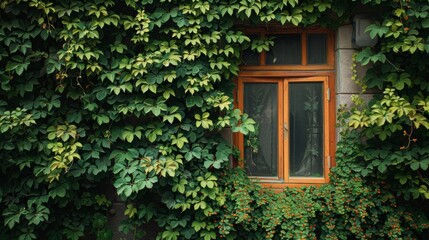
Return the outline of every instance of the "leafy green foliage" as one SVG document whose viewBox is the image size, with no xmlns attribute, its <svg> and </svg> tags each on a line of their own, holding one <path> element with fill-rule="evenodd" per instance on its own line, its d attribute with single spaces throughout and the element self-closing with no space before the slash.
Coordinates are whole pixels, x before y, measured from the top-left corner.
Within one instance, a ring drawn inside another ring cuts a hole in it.
<svg viewBox="0 0 429 240">
<path fill-rule="evenodd" d="M 428 6 L 420 1 L 391 1 L 388 5 L 372 1 L 368 1 L 364 3 L 388 7 L 389 11 L 382 11 L 375 23 L 369 26 L 366 30 L 373 37 L 378 37 L 379 43 L 376 47 L 363 49 L 356 57 L 356 61 L 364 65 L 372 62 L 372 66 L 363 79 L 363 85 L 380 90 L 378 95 L 371 101 L 367 107 L 362 105 L 354 108 L 350 117 L 349 126 L 361 129 L 360 134 L 367 144 L 362 153 L 365 160 L 366 165 L 362 172 L 363 177 L 372 176 L 390 183 L 385 187 L 394 191 L 397 195 L 401 195 L 407 199 L 421 197 L 427 199 L 427 191 L 429 180 L 427 176 L 427 156 L 429 127 L 427 101 L 429 90 L 427 80 L 428 72 L 427 63 L 420 60 L 427 58 L 429 53 L 429 32 L 427 27 Z"/>
<path fill-rule="evenodd" d="M 319 214 L 326 213 L 336 220 L 338 236 L 363 238 L 357 225 L 362 219 L 386 232 L 382 234 L 363 229 L 370 236 L 408 237 L 426 227 L 409 218 L 407 226 L 402 219 L 392 221 L 392 214 L 408 216 L 384 206 L 395 202 L 390 196 L 377 202 L 366 201 L 361 214 L 353 213 L 352 207 L 358 207 L 357 202 L 365 197 L 373 197 L 372 188 L 354 190 L 364 186 L 360 178 L 351 187 L 349 181 L 316 189 L 291 190 L 277 196 L 253 184 L 241 174 L 239 186 L 232 186 L 225 169 L 234 150 L 219 135 L 220 129 L 228 127 L 234 132 L 249 134 L 255 131 L 254 121 L 233 107 L 231 82 L 239 69 L 241 51 L 248 48 L 258 51 L 268 50 L 274 42 L 269 38 L 252 40 L 233 26 L 235 22 L 265 23 L 276 21 L 286 25 L 305 26 L 316 24 L 332 27 L 339 26 L 357 3 L 344 1 L 285 0 L 281 1 L 219 0 L 168 1 L 164 0 L 88 1 L 14 1 L 0 0 L 0 133 L 1 181 L 0 185 L 1 237 L 8 239 L 76 239 L 88 236 L 98 239 L 112 239 L 112 231 L 107 226 L 107 215 L 113 196 L 108 186 L 113 187 L 113 192 L 128 205 L 124 214 L 128 217 L 118 229 L 137 238 L 144 236 L 144 225 L 155 220 L 160 229 L 157 239 L 211 239 L 240 236 L 257 239 L 268 238 L 290 238 L 291 234 L 306 237 L 332 237 L 327 231 L 334 229 L 329 220 Z M 400 58 L 391 65 L 381 64 L 392 61 L 394 54 L 406 54 L 414 62 L 429 51 L 424 36 L 428 26 L 426 17 L 428 9 L 422 4 L 375 1 L 361 1 L 394 9 L 367 30 L 385 40 L 379 49 L 365 50 L 357 58 L 364 63 L 373 62 L 375 66 L 366 79 L 368 86 L 388 87 L 395 90 L 384 103 L 375 108 L 402 115 L 398 117 L 378 115 L 366 125 L 375 126 L 374 134 L 392 136 L 412 122 L 414 128 L 424 129 L 429 104 L 426 96 L 425 63 L 409 64 Z M 360 167 L 369 176 L 378 176 L 370 170 L 377 169 L 381 174 L 396 166 L 386 163 L 377 165 L 373 163 Z M 423 157 L 402 162 L 413 171 L 424 171 L 428 167 Z M 335 195 L 344 197 L 346 193 L 356 198 L 346 208 L 332 208 L 346 203 Z M 425 181 L 416 183 L 412 177 L 398 175 L 399 180 L 415 187 Z M 368 208 L 383 212 L 368 221 L 364 210 Z M 410 229 L 390 235 L 387 231 L 396 228 L 395 221 Z M 424 183 L 416 190 L 425 197 L 429 195 Z M 380 226 L 383 216 L 389 216 L 389 226 Z M 257 198 L 256 203 L 245 202 Z M 408 91 L 413 97 L 403 96 Z M 394 129 L 385 124 L 396 124 Z"/>
<path fill-rule="evenodd" d="M 122 2 L 106 1 L 29 1 L 0 1 L 0 64 L 4 67 L 0 71 L 1 86 L 0 113 L 0 156 L 5 160 L 1 167 L 2 176 L 8 178 L 0 185 L 2 218 L 5 229 L 0 232 L 12 238 L 31 239 L 44 237 L 78 239 L 87 234 L 93 234 L 99 239 L 109 239 L 111 232 L 106 228 L 107 204 L 98 204 L 100 196 L 112 194 L 105 191 L 104 182 L 111 182 L 118 196 L 129 202 L 144 198 L 149 190 L 157 193 L 167 208 L 178 209 L 189 217 L 196 213 L 201 222 L 211 209 L 208 199 L 222 201 L 216 177 L 211 172 L 227 165 L 232 148 L 219 137 L 218 130 L 231 126 L 235 131 L 246 133 L 252 130 L 253 121 L 233 108 L 230 83 L 240 64 L 240 51 L 250 39 L 232 28 L 234 14 L 248 17 L 266 7 L 272 10 L 279 9 L 283 5 L 273 6 L 234 3 L 224 11 L 225 4 L 202 2 L 173 3 L 165 1 Z M 136 230 L 140 220 L 146 222 L 151 220 L 156 211 L 140 205 L 130 203 L 125 213 L 130 219 L 129 224 L 122 225 L 122 230 Z M 169 220 L 161 223 L 165 230 L 159 237 L 174 239 L 178 237 L 177 225 Z M 216 238 L 211 226 L 205 226 L 197 235 L 207 239 Z"/>
<path fill-rule="evenodd" d="M 421 213 L 400 206 L 394 195 L 384 187 L 385 181 L 378 184 L 370 178 L 364 179 L 360 173 L 365 169 L 360 155 L 363 145 L 354 144 L 359 140 L 359 135 L 355 133 L 349 133 L 344 135 L 338 146 L 337 159 L 337 167 L 332 168 L 331 183 L 318 187 L 286 188 L 281 193 L 276 193 L 270 189 L 265 189 L 260 185 L 249 179 L 242 170 L 236 169 L 229 172 L 222 178 L 222 185 L 225 189 L 227 198 L 224 206 L 218 209 L 214 217 L 219 226 L 219 235 L 227 239 L 338 239 L 385 239 L 418 238 L 418 233 L 429 228 L 429 222 Z"/>
</svg>

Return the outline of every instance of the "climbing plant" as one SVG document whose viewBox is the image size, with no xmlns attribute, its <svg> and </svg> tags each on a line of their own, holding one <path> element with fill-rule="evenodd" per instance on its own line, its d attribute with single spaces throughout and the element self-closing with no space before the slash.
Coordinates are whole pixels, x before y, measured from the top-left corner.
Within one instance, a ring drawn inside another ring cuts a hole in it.
<svg viewBox="0 0 429 240">
<path fill-rule="evenodd" d="M 427 25 L 424 1 L 380 1 L 286 0 L 280 1 L 258 0 L 168 0 L 82 1 L 0 0 L 0 156 L 2 160 L 0 189 L 1 239 L 78 239 L 84 236 L 100 239 L 110 239 L 113 231 L 107 227 L 107 218 L 112 202 L 118 198 L 126 202 L 125 214 L 129 218 L 118 229 L 137 238 L 144 235 L 145 224 L 155 221 L 160 229 L 157 239 L 213 239 L 235 233 L 216 216 L 220 209 L 232 207 L 226 204 L 237 194 L 228 190 L 229 181 L 224 180 L 232 149 L 218 134 L 224 127 L 245 134 L 254 131 L 253 120 L 233 107 L 232 93 L 234 76 L 238 73 L 242 50 L 249 48 L 260 52 L 268 45 L 263 41 L 252 41 L 235 27 L 235 23 L 243 21 L 258 24 L 275 21 L 285 25 L 303 27 L 316 24 L 333 28 L 346 21 L 357 4 L 373 4 L 384 12 L 379 24 L 372 25 L 370 34 L 381 38 L 380 48 L 364 50 L 357 58 L 361 62 L 376 61 L 367 78 L 367 86 L 393 89 L 387 95 L 405 104 L 414 101 L 400 94 L 409 93 L 424 102 L 413 103 L 419 116 L 426 116 L 425 62 L 409 66 L 408 57 L 416 63 L 428 50 L 425 30 Z M 386 125 L 356 122 L 357 116 L 367 116 L 369 109 L 353 113 L 350 123 L 355 126 L 373 126 L 362 131 L 378 135 L 389 128 L 385 141 L 406 128 L 411 145 L 423 143 L 414 129 L 426 127 L 425 119 L 402 121 L 411 113 L 394 111 L 396 121 L 385 121 Z M 384 170 L 371 159 L 361 172 L 385 179 L 375 169 Z M 279 204 L 288 205 L 297 195 L 305 199 L 308 195 L 295 191 L 274 197 L 283 197 Z M 316 221 L 311 217 L 319 216 L 316 209 L 306 214 L 309 226 L 320 223 L 329 229 L 325 218 Z M 278 224 L 265 220 L 260 223 L 270 230 L 265 237 L 275 237 Z M 381 78 L 384 73 L 407 69 L 385 80 Z M 426 170 L 420 158 L 417 165 L 409 165 L 412 170 Z M 410 183 L 422 189 L 415 181 L 423 178 L 411 174 Z M 287 225 L 282 235 L 295 234 Z M 316 235 L 304 227 L 302 231 L 312 237 Z M 395 54 L 406 55 L 404 59 L 394 58 Z M 385 165 L 399 170 L 400 165 Z M 420 93 L 413 92 L 414 87 L 420 87 Z M 246 216 L 240 216 L 239 222 L 246 221 Z M 312 188 L 304 192 L 319 191 Z M 286 215 L 282 222 L 290 221 Z M 312 207 L 311 201 L 303 200 Z M 343 176 L 348 182 L 353 179 Z M 275 204 L 270 211 L 277 209 Z"/>
<path fill-rule="evenodd" d="M 378 38 L 379 43 L 376 47 L 363 49 L 356 57 L 357 62 L 364 65 L 371 64 L 372 66 L 362 80 L 364 88 L 375 89 L 375 97 L 368 106 L 362 105 L 352 110 L 349 125 L 353 127 L 362 129 L 362 135 L 366 140 L 367 146 L 361 153 L 367 164 L 362 170 L 362 176 L 372 175 L 389 183 L 388 187 L 406 199 L 422 197 L 428 199 L 429 195 L 428 189 L 429 179 L 427 173 L 429 161 L 429 151 L 427 138 L 429 133 L 428 108 L 429 101 L 428 94 L 428 67 L 427 62 L 422 60 L 428 58 L 429 48 L 429 23 L 428 19 L 429 5 L 421 1 L 406 1 L 391 1 L 388 5 L 389 9 L 374 17 L 376 21 L 366 29 L 372 38 Z M 379 1 L 362 1 L 369 6 L 382 5 Z"/>
<path fill-rule="evenodd" d="M 424 238 L 423 231 L 429 227 L 428 222 L 423 214 L 410 207 L 404 207 L 392 193 L 384 188 L 385 183 L 371 179 L 364 179 L 360 173 L 365 164 L 358 157 L 363 147 L 359 142 L 360 135 L 356 133 L 346 133 L 338 144 L 337 159 L 338 166 L 332 169 L 331 178 L 331 183 L 318 187 L 289 188 L 277 193 L 270 189 L 266 189 L 246 177 L 245 173 L 240 169 L 234 169 L 222 178 L 224 190 L 228 199 L 223 207 L 219 208 L 215 218 L 219 231 L 220 236 L 227 239 L 347 239 L 419 239 Z"/>
</svg>

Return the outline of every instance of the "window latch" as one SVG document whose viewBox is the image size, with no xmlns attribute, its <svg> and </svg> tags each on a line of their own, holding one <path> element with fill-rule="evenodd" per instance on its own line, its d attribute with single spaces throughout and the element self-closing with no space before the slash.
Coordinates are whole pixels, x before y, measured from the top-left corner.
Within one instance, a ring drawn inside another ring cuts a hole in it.
<svg viewBox="0 0 429 240">
<path fill-rule="evenodd" d="M 286 140 L 288 133 L 288 127 L 286 121 L 284 124 L 284 137 Z"/>
</svg>

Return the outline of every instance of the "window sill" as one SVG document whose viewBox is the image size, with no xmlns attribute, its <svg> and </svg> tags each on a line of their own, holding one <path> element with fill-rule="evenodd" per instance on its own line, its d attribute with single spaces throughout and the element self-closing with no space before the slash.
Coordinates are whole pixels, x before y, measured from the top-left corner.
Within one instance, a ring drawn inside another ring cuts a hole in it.
<svg viewBox="0 0 429 240">
<path fill-rule="evenodd" d="M 267 188 L 272 189 L 277 192 L 281 192 L 282 191 L 286 188 L 293 188 L 308 187 L 313 186 L 318 187 L 329 183 L 329 180 L 328 182 L 324 181 L 323 183 L 313 183 L 315 182 L 307 183 L 285 183 L 263 182 L 258 182 L 265 188 Z"/>
</svg>

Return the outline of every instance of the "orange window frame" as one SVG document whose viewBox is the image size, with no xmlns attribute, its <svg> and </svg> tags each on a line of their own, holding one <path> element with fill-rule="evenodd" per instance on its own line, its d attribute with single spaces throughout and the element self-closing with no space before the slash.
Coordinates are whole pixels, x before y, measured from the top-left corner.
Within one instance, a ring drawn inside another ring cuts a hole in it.
<svg viewBox="0 0 429 240">
<path fill-rule="evenodd" d="M 281 70 L 296 71 L 327 70 L 333 70 L 335 65 L 334 51 L 335 49 L 335 33 L 332 31 L 324 29 L 315 29 L 311 30 L 295 29 L 288 29 L 286 33 L 284 29 L 279 29 L 275 28 L 268 30 L 263 28 L 261 29 L 244 30 L 245 33 L 251 35 L 259 35 L 260 37 L 264 37 L 267 35 L 274 35 L 297 34 L 301 34 L 301 54 L 302 64 L 288 65 L 266 65 L 266 51 L 261 52 L 259 56 L 259 65 L 253 66 L 241 66 L 239 70 L 246 71 L 253 71 L 268 70 L 277 71 Z M 307 57 L 307 36 L 310 34 L 317 34 L 319 33 L 326 34 L 327 38 L 327 60 L 326 64 L 308 64 Z"/>
<path fill-rule="evenodd" d="M 237 105 L 239 109 L 243 112 L 244 108 L 244 100 L 243 102 L 244 94 L 244 83 L 274 83 L 278 84 L 277 92 L 278 100 L 278 114 L 277 121 L 278 129 L 283 129 L 283 105 L 283 92 L 284 94 L 283 82 L 278 78 L 266 78 L 266 79 L 247 77 L 239 78 L 238 80 L 237 93 L 239 101 L 237 101 Z M 284 173 L 283 144 L 280 144 L 283 140 L 283 131 L 279 131 L 277 136 L 279 144 L 278 148 L 278 170 L 277 174 L 278 178 L 272 177 L 256 177 L 263 181 L 265 180 L 271 182 L 281 182 L 283 178 Z M 240 153 L 240 158 L 244 159 L 244 134 L 236 134 L 237 142 L 236 146 L 238 146 Z M 242 164 L 241 167 L 245 167 Z"/>
<path fill-rule="evenodd" d="M 333 157 L 333 147 L 329 146 L 334 142 L 332 138 L 336 137 L 331 133 L 335 132 L 335 127 L 332 123 L 332 113 L 334 110 L 333 102 L 330 90 L 331 86 L 330 81 L 330 74 L 325 75 L 292 77 L 239 77 L 237 83 L 237 107 L 243 111 L 244 107 L 243 96 L 244 98 L 244 84 L 249 83 L 276 83 L 278 86 L 278 108 L 277 125 L 279 130 L 277 135 L 278 143 L 277 177 L 255 177 L 265 186 L 276 188 L 283 188 L 287 186 L 317 185 L 329 182 L 329 170 L 332 165 Z M 323 107 L 324 105 L 323 114 L 323 177 L 291 177 L 289 174 L 289 151 L 290 131 L 285 132 L 284 125 L 290 126 L 289 120 L 288 89 L 290 83 L 316 83 L 314 82 L 323 83 Z M 241 150 L 240 157 L 244 159 L 244 136 L 241 134 L 236 134 L 234 139 L 237 147 Z"/>
<path fill-rule="evenodd" d="M 263 186 L 278 189 L 286 187 L 295 187 L 313 185 L 321 185 L 329 182 L 329 176 L 330 168 L 335 166 L 335 151 L 336 145 L 335 125 L 336 121 L 335 110 L 335 75 L 334 44 L 335 34 L 331 31 L 322 29 L 310 30 L 295 29 L 286 31 L 289 33 L 301 33 L 303 51 L 301 51 L 303 64 L 299 65 L 264 65 L 265 61 L 265 52 L 260 53 L 260 66 L 241 66 L 239 74 L 236 80 L 235 103 L 236 107 L 243 111 L 244 107 L 243 99 L 244 83 L 277 83 L 278 85 L 278 136 L 278 177 L 253 177 L 260 181 Z M 288 117 L 289 111 L 287 102 L 288 96 L 288 84 L 295 82 L 323 82 L 324 99 L 323 126 L 324 126 L 323 145 L 324 152 L 323 163 L 323 177 L 318 178 L 302 177 L 289 177 L 289 143 L 284 140 L 284 122 L 289 126 Z M 312 33 L 326 33 L 328 37 L 327 40 L 327 64 L 311 65 L 307 65 L 306 40 L 306 35 Z M 266 34 L 286 34 L 284 29 L 282 30 L 276 29 L 268 31 L 267 29 L 254 29 L 245 32 L 249 34 L 259 34 L 263 36 Z M 244 135 L 236 133 L 233 137 L 234 144 L 238 147 L 241 153 L 240 159 L 244 159 Z M 243 167 L 243 162 L 236 162 L 236 165 Z"/>
</svg>

